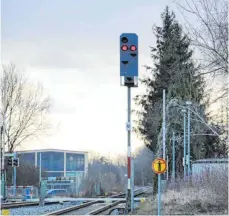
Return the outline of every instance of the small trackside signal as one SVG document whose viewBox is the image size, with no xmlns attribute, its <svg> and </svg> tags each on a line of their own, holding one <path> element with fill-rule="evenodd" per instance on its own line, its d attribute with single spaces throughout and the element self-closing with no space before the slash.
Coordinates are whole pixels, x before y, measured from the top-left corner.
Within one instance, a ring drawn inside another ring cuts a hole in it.
<svg viewBox="0 0 229 216">
<path fill-rule="evenodd" d="M 130 48 L 131 51 L 136 51 L 137 49 L 138 48 L 134 45 L 131 45 Z"/>
<path fill-rule="evenodd" d="M 11 156 L 8 160 L 8 166 L 12 166 L 13 168 L 13 158 Z"/>
<path fill-rule="evenodd" d="M 13 161 L 13 166 L 18 167 L 19 167 L 19 158 L 14 158 Z"/>
<path fill-rule="evenodd" d="M 128 50 L 128 46 L 126 45 L 124 45 L 121 47 L 122 51 L 127 51 Z"/>
</svg>

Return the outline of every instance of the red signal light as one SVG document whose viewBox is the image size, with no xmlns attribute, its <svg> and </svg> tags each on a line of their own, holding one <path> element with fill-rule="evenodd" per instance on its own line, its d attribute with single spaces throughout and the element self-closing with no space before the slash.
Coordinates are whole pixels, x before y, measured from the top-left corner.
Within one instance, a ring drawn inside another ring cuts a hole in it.
<svg viewBox="0 0 229 216">
<path fill-rule="evenodd" d="M 137 49 L 138 48 L 134 45 L 131 45 L 130 50 L 132 51 L 136 51 Z"/>
<path fill-rule="evenodd" d="M 128 50 L 128 46 L 126 45 L 124 45 L 121 47 L 122 51 L 127 51 Z"/>
</svg>

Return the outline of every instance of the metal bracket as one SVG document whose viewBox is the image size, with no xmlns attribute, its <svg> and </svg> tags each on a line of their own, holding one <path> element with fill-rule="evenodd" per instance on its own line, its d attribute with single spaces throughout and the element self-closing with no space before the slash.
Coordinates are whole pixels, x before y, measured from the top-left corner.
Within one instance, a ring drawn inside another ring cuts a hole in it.
<svg viewBox="0 0 229 216">
<path fill-rule="evenodd" d="M 126 122 L 126 129 L 127 131 L 131 131 L 131 123 L 130 122 Z"/>
<path fill-rule="evenodd" d="M 5 153 L 4 156 L 7 157 L 7 156 L 10 157 L 14 157 L 14 153 Z"/>
</svg>

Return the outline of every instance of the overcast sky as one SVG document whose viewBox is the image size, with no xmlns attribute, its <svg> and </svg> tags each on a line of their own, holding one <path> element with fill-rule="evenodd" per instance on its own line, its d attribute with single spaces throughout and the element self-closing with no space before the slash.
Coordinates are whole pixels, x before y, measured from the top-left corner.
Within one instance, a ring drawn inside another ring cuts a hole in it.
<svg viewBox="0 0 229 216">
<path fill-rule="evenodd" d="M 127 106 L 127 88 L 120 86 L 119 69 L 119 35 L 124 32 L 136 32 L 139 37 L 139 77 L 144 74 L 143 64 L 152 64 L 150 57 L 149 47 L 155 44 L 155 38 L 152 33 L 152 24 L 161 25 L 161 14 L 167 5 L 176 11 L 176 6 L 172 0 L 128 0 L 124 1 L 118 0 L 114 1 L 102 0 L 2 0 L 2 59 L 4 63 L 11 61 L 17 65 L 18 69 L 28 71 L 32 80 L 40 80 L 48 94 L 54 99 L 51 115 L 55 129 L 51 137 L 46 137 L 38 141 L 32 141 L 23 146 L 24 149 L 54 148 L 76 150 L 86 150 L 90 149 L 102 152 L 125 153 L 127 148 L 127 137 L 125 127 L 127 116 L 126 110 Z M 132 140 L 133 147 L 141 146 L 142 142 L 133 135 Z M 143 91 L 141 85 L 138 89 L 134 89 L 132 96 Z M 177 12 L 177 19 L 181 21 L 181 15 Z"/>
</svg>

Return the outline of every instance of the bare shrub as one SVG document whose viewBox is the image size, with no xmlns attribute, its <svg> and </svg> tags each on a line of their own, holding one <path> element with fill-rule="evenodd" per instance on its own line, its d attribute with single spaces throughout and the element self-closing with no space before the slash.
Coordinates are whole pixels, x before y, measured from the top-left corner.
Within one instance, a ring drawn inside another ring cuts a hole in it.
<svg viewBox="0 0 229 216">
<path fill-rule="evenodd" d="M 206 169 L 198 178 L 194 178 L 190 181 L 184 181 L 182 177 L 178 178 L 175 183 L 173 181 L 168 185 L 167 190 L 161 197 L 162 203 L 162 214 L 164 215 L 181 214 L 185 215 L 192 214 L 228 214 L 228 173 L 227 168 L 220 171 L 216 171 L 212 172 Z M 148 214 L 152 215 L 157 214 L 157 195 L 153 199 L 149 199 L 146 203 L 140 205 L 140 209 L 136 212 L 139 214 Z"/>
<path fill-rule="evenodd" d="M 102 189 L 103 187 L 104 191 L 108 192 L 109 191 L 113 191 L 115 187 L 116 183 L 116 175 L 112 173 L 104 173 L 101 177 Z"/>
<path fill-rule="evenodd" d="M 112 173 L 105 173 L 99 175 L 99 178 L 94 178 L 93 176 L 89 176 L 83 180 L 83 184 L 82 185 L 83 191 L 85 191 L 84 195 L 88 197 L 94 197 L 97 195 L 109 195 L 115 193 L 123 192 L 124 190 L 125 185 L 123 184 L 117 184 L 117 182 L 116 175 Z M 96 187 L 100 187 L 99 188 L 96 192 Z"/>
<path fill-rule="evenodd" d="M 228 205 L 228 172 L 226 171 L 214 172 L 210 172 L 206 170 L 198 179 L 194 178 L 189 182 L 185 182 L 181 180 L 176 183 L 176 188 L 170 189 L 164 194 L 162 196 L 162 200 L 165 205 L 174 204 L 178 206 L 192 206 L 194 213 L 200 213 L 212 211 L 216 210 L 217 211 L 223 211 L 227 209 Z"/>
</svg>

